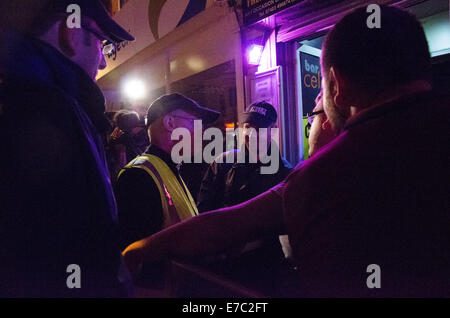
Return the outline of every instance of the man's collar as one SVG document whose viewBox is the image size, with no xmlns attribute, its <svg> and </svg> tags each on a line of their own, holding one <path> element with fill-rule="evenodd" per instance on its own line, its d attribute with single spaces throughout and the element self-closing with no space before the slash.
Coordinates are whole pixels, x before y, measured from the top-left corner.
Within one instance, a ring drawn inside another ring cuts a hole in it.
<svg viewBox="0 0 450 318">
<path fill-rule="evenodd" d="M 173 162 L 173 161 L 170 154 L 167 153 L 155 144 L 151 144 L 147 149 L 146 152 L 147 154 L 151 154 L 156 156 L 163 160 L 165 163 L 169 165 L 169 166 L 172 170 L 177 169 L 177 164 Z"/>
<path fill-rule="evenodd" d="M 387 102 L 380 104 L 372 106 L 359 112 L 347 120 L 343 130 L 345 130 L 365 122 L 371 119 L 379 117 L 392 112 L 400 111 L 412 105 L 422 101 L 428 100 L 433 93 L 432 91 L 423 91 L 413 94 L 409 94 Z"/>
<path fill-rule="evenodd" d="M 105 99 L 103 94 L 98 86 L 81 67 L 76 64 L 50 45 L 40 40 L 33 40 L 35 46 L 41 53 L 46 61 L 48 66 L 52 73 L 54 84 L 60 88 L 68 94 L 76 99 L 80 105 L 86 112 L 96 127 L 100 131 L 106 131 L 110 128 L 110 124 L 105 115 Z"/>
<path fill-rule="evenodd" d="M 110 128 L 110 124 L 104 115 L 105 109 L 105 99 L 100 89 L 92 79 L 76 64 L 50 45 L 40 40 L 14 33 L 9 33 L 5 36 L 1 36 L 1 45 L 4 49 L 0 54 L 0 67 L 4 73 L 5 81 L 9 81 L 13 83 L 28 83 L 48 86 L 50 88 L 56 88 L 60 89 L 69 96 L 75 99 L 88 115 L 98 131 L 105 131 Z"/>
</svg>

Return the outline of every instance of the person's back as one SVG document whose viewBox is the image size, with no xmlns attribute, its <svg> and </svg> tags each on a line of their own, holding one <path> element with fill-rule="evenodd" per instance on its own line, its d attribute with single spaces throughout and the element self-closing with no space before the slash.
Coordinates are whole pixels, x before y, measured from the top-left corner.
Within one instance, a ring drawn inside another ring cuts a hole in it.
<svg viewBox="0 0 450 318">
<path fill-rule="evenodd" d="M 311 296 L 442 296 L 450 294 L 449 276 L 450 265 L 449 237 L 449 198 L 447 192 L 450 187 L 449 168 L 449 97 L 441 96 L 431 90 L 430 56 L 424 32 L 418 20 L 406 12 L 393 7 L 381 6 L 382 28 L 368 28 L 366 8 L 362 7 L 344 17 L 328 34 L 323 46 L 323 54 L 321 58 L 324 93 L 324 108 L 331 126 L 342 134 L 288 178 L 283 198 L 287 226 L 291 244 L 303 278 L 303 285 Z M 358 43 L 352 50 L 347 50 L 356 38 Z"/>
<path fill-rule="evenodd" d="M 303 277 L 302 283 L 311 296 L 439 296 L 450 291 L 448 282 L 450 257 L 448 246 L 450 239 L 448 228 L 450 219 L 448 190 L 450 186 L 450 156 L 448 127 L 450 127 L 450 97 L 433 96 L 429 93 L 421 96 L 412 96 L 392 105 L 367 111 L 351 121 L 342 135 L 312 161 L 305 163 L 305 167 L 295 172 L 286 182 L 288 186 L 285 193 L 286 211 L 296 211 L 301 204 L 303 213 L 289 214 L 287 225 L 294 234 L 289 237 Z M 371 272 L 365 272 L 371 263 L 381 267 L 381 289 L 369 289 L 365 283 Z M 320 198 L 316 200 L 302 200 L 302 196 L 314 194 L 305 184 L 312 188 L 320 188 Z M 318 178 L 319 171 L 325 178 Z"/>
</svg>

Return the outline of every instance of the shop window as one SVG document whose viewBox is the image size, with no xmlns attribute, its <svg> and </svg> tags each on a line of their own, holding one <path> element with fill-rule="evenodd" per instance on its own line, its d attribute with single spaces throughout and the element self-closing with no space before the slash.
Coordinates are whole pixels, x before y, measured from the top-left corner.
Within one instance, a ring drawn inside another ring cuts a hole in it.
<svg viewBox="0 0 450 318">
<path fill-rule="evenodd" d="M 449 12 L 442 12 L 440 13 L 426 18 L 420 21 L 424 28 L 428 43 L 430 52 L 432 57 L 438 56 L 446 54 L 450 54 L 450 29 Z"/>
<path fill-rule="evenodd" d="M 233 123 L 237 125 L 237 108 L 236 85 L 235 63 L 234 60 L 219 65 L 171 84 L 171 91 L 181 93 L 195 100 L 201 104 L 212 109 L 219 111 L 221 115 L 214 126 L 225 131 L 226 125 Z"/>
<path fill-rule="evenodd" d="M 303 118 L 312 112 L 315 106 L 315 100 L 322 88 L 322 78 L 320 61 L 321 49 L 325 36 L 321 36 L 310 40 L 305 40 L 300 42 L 297 52 L 297 65 L 298 101 L 298 112 L 300 115 L 301 120 L 299 122 L 299 136 L 301 136 L 301 145 L 300 154 L 301 160 L 306 160 L 308 157 L 309 145 L 308 141 L 310 125 L 308 125 L 308 120 Z"/>
</svg>

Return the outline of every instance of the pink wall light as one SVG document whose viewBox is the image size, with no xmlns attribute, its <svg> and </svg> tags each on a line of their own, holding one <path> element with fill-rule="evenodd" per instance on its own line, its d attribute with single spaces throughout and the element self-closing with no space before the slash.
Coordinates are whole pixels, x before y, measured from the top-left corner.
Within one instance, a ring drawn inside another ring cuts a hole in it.
<svg viewBox="0 0 450 318">
<path fill-rule="evenodd" d="M 247 53 L 248 64 L 255 65 L 259 65 L 264 47 L 261 45 L 254 44 L 250 46 Z"/>
</svg>

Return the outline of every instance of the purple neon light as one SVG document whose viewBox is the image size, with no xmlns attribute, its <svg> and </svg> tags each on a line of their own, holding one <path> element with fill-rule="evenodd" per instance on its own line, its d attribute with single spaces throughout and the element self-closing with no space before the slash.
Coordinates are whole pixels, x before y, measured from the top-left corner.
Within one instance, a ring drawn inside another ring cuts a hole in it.
<svg viewBox="0 0 450 318">
<path fill-rule="evenodd" d="M 254 44 L 249 47 L 247 56 L 248 62 L 249 64 L 254 65 L 259 65 L 259 64 L 262 54 L 264 47 L 260 45 Z"/>
</svg>

